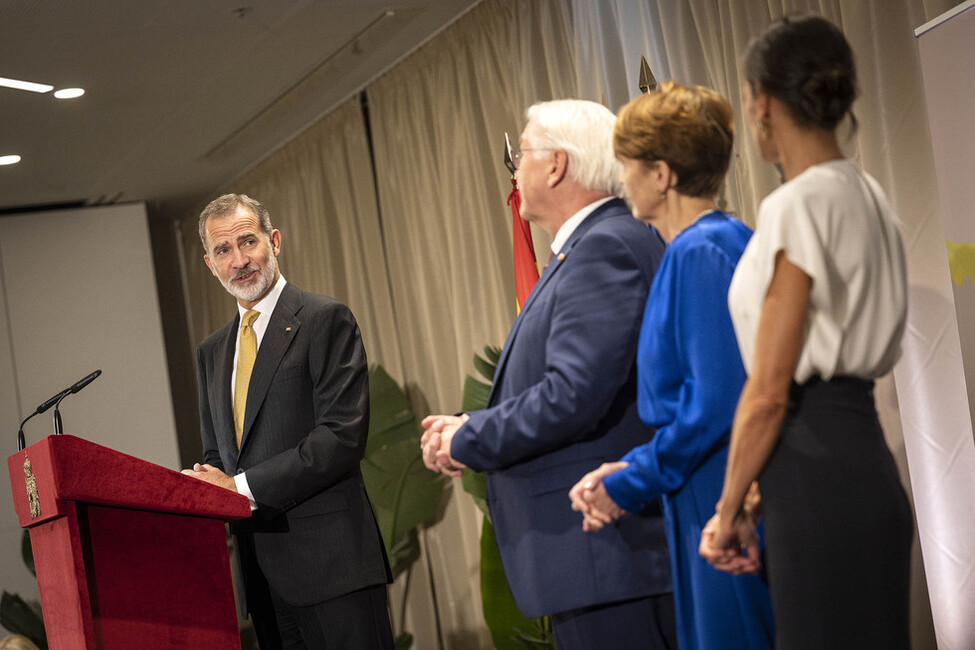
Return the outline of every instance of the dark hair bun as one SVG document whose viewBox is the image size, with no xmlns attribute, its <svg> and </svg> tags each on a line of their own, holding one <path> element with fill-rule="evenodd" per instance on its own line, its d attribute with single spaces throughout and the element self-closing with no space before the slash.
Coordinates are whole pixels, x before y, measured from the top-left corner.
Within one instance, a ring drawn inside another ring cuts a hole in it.
<svg viewBox="0 0 975 650">
<path fill-rule="evenodd" d="M 833 69 L 812 72 L 798 89 L 798 107 L 810 123 L 832 130 L 850 110 L 856 95 L 856 86 L 851 70 Z"/>
<path fill-rule="evenodd" d="M 750 42 L 745 59 L 745 75 L 753 90 L 764 92 L 784 103 L 798 124 L 833 130 L 848 113 L 855 124 L 851 109 L 857 94 L 856 70 L 852 51 L 845 37 L 837 27 L 820 16 L 812 15 L 785 16 L 771 24 L 765 31 Z"/>
</svg>

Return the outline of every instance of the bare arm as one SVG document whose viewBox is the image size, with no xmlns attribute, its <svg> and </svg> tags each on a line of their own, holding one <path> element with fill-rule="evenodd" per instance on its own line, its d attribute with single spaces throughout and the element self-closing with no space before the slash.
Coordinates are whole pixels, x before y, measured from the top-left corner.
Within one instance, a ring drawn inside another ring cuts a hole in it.
<svg viewBox="0 0 975 650">
<path fill-rule="evenodd" d="M 775 269 L 762 309 L 757 334 L 757 341 L 751 373 L 744 386 L 734 419 L 724 486 L 717 508 L 715 533 L 709 544 L 713 550 L 730 548 L 738 536 L 734 527 L 743 519 L 743 504 L 749 488 L 767 462 L 777 441 L 786 411 L 790 386 L 802 349 L 812 281 L 801 269 L 790 262 L 780 250 L 776 258 Z"/>
</svg>

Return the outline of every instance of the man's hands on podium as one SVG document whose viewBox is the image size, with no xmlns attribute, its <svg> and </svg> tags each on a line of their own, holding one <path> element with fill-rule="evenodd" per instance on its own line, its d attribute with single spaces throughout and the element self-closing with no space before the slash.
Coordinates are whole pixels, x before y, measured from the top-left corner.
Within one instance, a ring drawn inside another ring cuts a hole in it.
<svg viewBox="0 0 975 650">
<path fill-rule="evenodd" d="M 203 464 L 195 463 L 192 469 L 184 469 L 181 473 L 232 491 L 236 493 L 237 491 L 235 482 L 233 478 L 227 475 L 220 469 L 208 464 Z"/>
<path fill-rule="evenodd" d="M 460 416 L 446 415 L 429 415 L 420 423 L 424 430 L 421 439 L 421 450 L 425 466 L 432 471 L 441 472 L 449 476 L 460 476 L 465 465 L 452 458 L 450 454 L 450 447 L 453 436 L 460 427 L 471 417 L 465 413 Z"/>
</svg>

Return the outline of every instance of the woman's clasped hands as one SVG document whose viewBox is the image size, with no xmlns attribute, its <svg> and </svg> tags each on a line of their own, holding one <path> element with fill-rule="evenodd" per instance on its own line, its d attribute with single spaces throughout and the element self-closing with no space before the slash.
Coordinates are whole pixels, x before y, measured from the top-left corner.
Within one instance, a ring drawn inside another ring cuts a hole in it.
<svg viewBox="0 0 975 650">
<path fill-rule="evenodd" d="M 627 513 L 624 509 L 617 505 L 607 492 L 603 483 L 603 478 L 628 466 L 628 462 L 618 461 L 603 464 L 595 470 L 585 475 L 569 492 L 569 496 L 572 503 L 572 509 L 583 514 L 583 529 L 587 532 L 595 532 L 600 530 L 605 526 L 614 522 Z"/>
</svg>

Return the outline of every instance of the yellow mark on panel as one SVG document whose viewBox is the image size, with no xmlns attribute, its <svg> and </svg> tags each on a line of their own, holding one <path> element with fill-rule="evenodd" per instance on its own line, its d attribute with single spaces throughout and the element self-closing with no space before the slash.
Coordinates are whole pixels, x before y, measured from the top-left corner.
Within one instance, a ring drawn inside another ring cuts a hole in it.
<svg viewBox="0 0 975 650">
<path fill-rule="evenodd" d="M 971 278 L 974 285 L 975 283 L 975 243 L 959 244 L 946 240 L 949 266 L 951 277 L 954 283 L 960 286 L 964 284 L 966 277 Z"/>
</svg>

